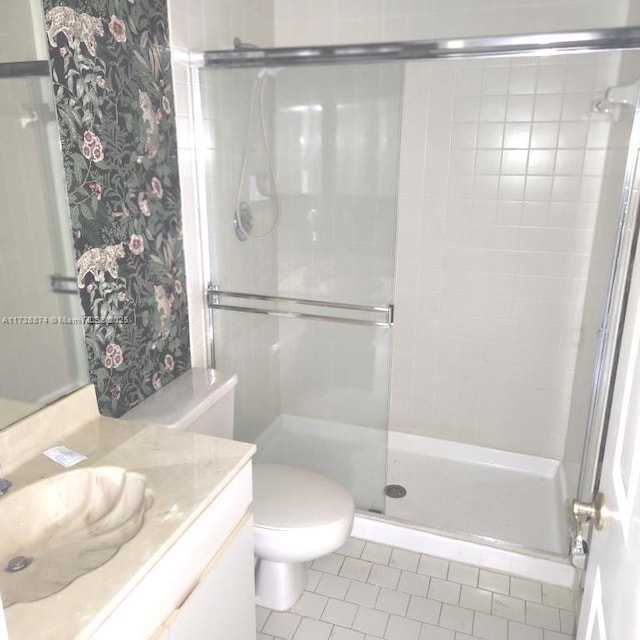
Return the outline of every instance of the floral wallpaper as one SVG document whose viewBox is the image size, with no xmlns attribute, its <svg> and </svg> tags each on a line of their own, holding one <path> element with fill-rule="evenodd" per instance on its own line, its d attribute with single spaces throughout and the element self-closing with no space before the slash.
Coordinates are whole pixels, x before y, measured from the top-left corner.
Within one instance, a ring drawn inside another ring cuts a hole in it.
<svg viewBox="0 0 640 640">
<path fill-rule="evenodd" d="M 85 314 L 85 335 L 91 380 L 95 384 L 101 412 L 116 418 L 190 367 L 188 324 L 175 131 L 166 0 L 43 0 L 46 32 L 48 39 L 76 256 L 78 286 Z"/>
</svg>

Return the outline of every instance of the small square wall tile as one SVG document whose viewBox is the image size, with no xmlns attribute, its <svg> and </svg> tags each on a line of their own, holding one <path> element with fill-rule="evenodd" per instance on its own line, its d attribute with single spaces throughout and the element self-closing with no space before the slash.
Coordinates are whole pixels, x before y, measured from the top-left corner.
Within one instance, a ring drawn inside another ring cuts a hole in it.
<svg viewBox="0 0 640 640">
<path fill-rule="evenodd" d="M 352 626 L 353 629 L 374 635 L 383 637 L 389 618 L 389 614 L 385 612 L 360 606 L 358 610 Z"/>
<path fill-rule="evenodd" d="M 325 574 L 321 574 L 321 577 L 315 590 L 316 593 L 327 596 L 331 598 L 344 599 L 345 596 L 350 584 L 350 580 L 342 577 Z"/>
<path fill-rule="evenodd" d="M 510 579 L 510 596 L 537 603 L 542 603 L 542 585 L 538 582 L 533 581 L 512 576 Z"/>
<path fill-rule="evenodd" d="M 390 559 L 392 551 L 391 547 L 367 541 L 360 557 L 363 560 L 386 565 Z"/>
<path fill-rule="evenodd" d="M 349 578 L 365 582 L 368 577 L 372 567 L 372 563 L 356 558 L 350 557 L 346 557 L 339 572 L 339 575 Z"/>
<path fill-rule="evenodd" d="M 398 568 L 403 570 L 415 572 L 417 569 L 420 559 L 420 554 L 412 551 L 394 548 L 392 551 L 389 562 L 389 566 Z"/>
<path fill-rule="evenodd" d="M 376 601 L 380 590 L 380 586 L 353 580 L 350 585 L 344 600 L 366 607 L 374 607 Z"/>
<path fill-rule="evenodd" d="M 443 579 L 446 579 L 448 571 L 448 561 L 443 559 L 425 555 L 421 555 L 417 572 L 421 574 L 435 577 Z"/>
<path fill-rule="evenodd" d="M 508 640 L 544 640 L 543 635 L 543 631 L 541 628 L 527 625 L 509 620 L 508 627 Z"/>
<path fill-rule="evenodd" d="M 430 578 L 426 576 L 406 571 L 402 571 L 396 590 L 420 596 L 425 596 L 427 592 Z"/>
<path fill-rule="evenodd" d="M 451 630 L 429 624 L 423 624 L 419 640 L 455 640 L 455 632 Z"/>
<path fill-rule="evenodd" d="M 472 630 L 473 620 L 474 613 L 470 610 L 449 604 L 443 604 L 439 622 L 440 627 L 471 634 Z"/>
<path fill-rule="evenodd" d="M 352 603 L 346 602 L 342 600 L 332 599 L 329 600 L 321 616 L 321 620 L 329 623 L 346 627 L 351 627 L 357 612 L 358 606 Z"/>
<path fill-rule="evenodd" d="M 570 589 L 554 585 L 544 584 L 542 586 L 542 601 L 544 605 L 550 606 L 569 611 L 573 611 L 573 595 Z"/>
<path fill-rule="evenodd" d="M 460 599 L 461 585 L 436 578 L 432 578 L 430 582 L 428 593 L 428 598 L 433 600 L 453 604 L 458 604 Z"/>
<path fill-rule="evenodd" d="M 345 559 L 345 557 L 334 553 L 317 559 L 313 561 L 312 568 L 315 570 L 335 575 L 338 575 Z"/>
<path fill-rule="evenodd" d="M 492 613 L 496 616 L 520 622 L 525 622 L 525 601 L 502 594 L 495 593 L 493 597 L 493 602 Z"/>
<path fill-rule="evenodd" d="M 332 630 L 332 625 L 324 622 L 308 618 L 303 618 L 294 636 L 294 640 L 328 640 Z"/>
<path fill-rule="evenodd" d="M 573 612 L 566 611 L 564 610 L 560 610 L 560 616 L 561 632 L 568 634 L 573 634 L 575 625 L 575 616 Z"/>
<path fill-rule="evenodd" d="M 377 599 L 375 606 L 376 609 L 401 616 L 405 616 L 409 602 L 410 595 L 399 591 L 382 588 Z"/>
<path fill-rule="evenodd" d="M 481 569 L 479 572 L 479 577 L 478 586 L 483 589 L 507 595 L 509 594 L 509 576 L 507 575 Z"/>
<path fill-rule="evenodd" d="M 558 609 L 534 603 L 528 602 L 526 604 L 526 623 L 535 626 L 541 627 L 545 629 L 556 631 L 560 631 L 560 617 Z"/>
<path fill-rule="evenodd" d="M 395 615 L 391 615 L 384 636 L 385 640 L 418 640 L 421 630 L 421 622 Z"/>
<path fill-rule="evenodd" d="M 300 615 L 311 618 L 318 619 L 320 618 L 328 601 L 328 597 L 318 594 L 305 591 L 292 608 L 291 611 Z"/>
<path fill-rule="evenodd" d="M 464 607 L 483 612 L 490 613 L 492 609 L 492 600 L 494 595 L 491 591 L 465 586 L 461 586 L 460 600 L 459 604 Z"/>
<path fill-rule="evenodd" d="M 338 549 L 336 553 L 346 556 L 351 557 L 360 558 L 361 555 L 365 546 L 365 541 L 355 538 L 349 538 L 342 547 Z"/>
<path fill-rule="evenodd" d="M 441 608 L 441 603 L 417 596 L 412 595 L 409 604 L 406 615 L 410 618 L 416 619 L 426 623 L 437 624 L 439 619 Z"/>
<path fill-rule="evenodd" d="M 334 627 L 330 636 L 329 640 L 364 640 L 364 634 L 360 632 L 349 629 L 338 627 Z"/>
<path fill-rule="evenodd" d="M 287 612 L 278 612 L 272 611 L 263 627 L 262 632 L 276 636 L 285 640 L 291 640 L 302 618 L 298 615 Z"/>
<path fill-rule="evenodd" d="M 399 581 L 401 571 L 398 569 L 379 564 L 374 564 L 369 574 L 368 581 L 369 583 L 388 588 L 395 589 Z"/>
<path fill-rule="evenodd" d="M 420 634 L 420 640 L 455 640 L 456 632 L 449 629 L 444 629 L 441 627 L 437 627 L 432 624 L 423 624 Z"/>
<path fill-rule="evenodd" d="M 491 615 L 480 612 L 474 613 L 473 630 L 473 636 L 487 640 L 508 640 L 508 621 L 504 619 Z"/>
<path fill-rule="evenodd" d="M 455 562 L 450 562 L 447 578 L 448 581 L 454 582 L 474 587 L 478 585 L 479 568 Z"/>
</svg>

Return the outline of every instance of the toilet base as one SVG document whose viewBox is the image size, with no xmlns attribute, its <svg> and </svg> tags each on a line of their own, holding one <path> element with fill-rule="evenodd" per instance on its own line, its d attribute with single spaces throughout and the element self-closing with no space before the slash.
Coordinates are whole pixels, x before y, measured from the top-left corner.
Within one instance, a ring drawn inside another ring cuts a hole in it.
<svg viewBox="0 0 640 640">
<path fill-rule="evenodd" d="M 290 609 L 300 597 L 306 587 L 308 577 L 304 563 L 287 563 L 258 559 L 255 568 L 256 603 L 261 606 L 278 611 L 284 611 Z"/>
</svg>

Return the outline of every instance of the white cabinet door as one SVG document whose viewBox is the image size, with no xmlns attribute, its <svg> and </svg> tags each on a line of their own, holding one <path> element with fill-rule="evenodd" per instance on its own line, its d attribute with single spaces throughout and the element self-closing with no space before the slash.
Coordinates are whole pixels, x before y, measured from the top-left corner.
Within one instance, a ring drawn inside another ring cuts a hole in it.
<svg viewBox="0 0 640 640">
<path fill-rule="evenodd" d="M 241 522 L 227 541 L 204 571 L 197 585 L 184 602 L 163 625 L 168 629 L 168 640 L 254 640 L 256 636 L 255 616 L 254 569 L 253 544 L 253 521 L 250 513 Z"/>
<path fill-rule="evenodd" d="M 629 292 L 625 326 L 623 331 L 602 470 L 600 490 L 604 495 L 607 514 L 602 531 L 593 530 L 577 636 L 577 640 L 638 640 L 640 636 L 640 427 L 640 261 L 637 257 Z"/>
</svg>

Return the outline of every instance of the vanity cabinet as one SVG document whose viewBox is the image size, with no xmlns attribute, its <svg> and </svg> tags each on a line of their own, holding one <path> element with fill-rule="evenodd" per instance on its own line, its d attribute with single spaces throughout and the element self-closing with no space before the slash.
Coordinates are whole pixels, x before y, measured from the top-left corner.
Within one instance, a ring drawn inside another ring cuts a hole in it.
<svg viewBox="0 0 640 640">
<path fill-rule="evenodd" d="M 194 589 L 183 603 L 169 617 L 160 629 L 166 630 L 166 635 L 159 636 L 169 640 L 252 640 L 256 637 L 255 618 L 255 603 L 253 577 L 253 518 L 248 514 L 223 547 L 216 555 L 204 571 Z"/>
<path fill-rule="evenodd" d="M 254 564 L 253 547 L 253 520 L 249 508 L 252 496 L 251 465 L 247 464 L 140 581 L 119 606 L 91 637 L 91 640 L 231 640 L 254 640 L 256 635 L 255 620 Z"/>
</svg>

